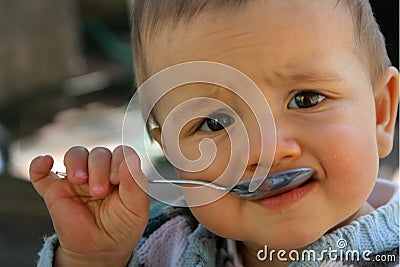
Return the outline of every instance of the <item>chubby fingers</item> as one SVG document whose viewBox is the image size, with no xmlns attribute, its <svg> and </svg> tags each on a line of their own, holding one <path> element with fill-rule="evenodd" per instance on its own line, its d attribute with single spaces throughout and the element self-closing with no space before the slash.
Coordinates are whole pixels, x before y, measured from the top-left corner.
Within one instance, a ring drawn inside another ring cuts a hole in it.
<svg viewBox="0 0 400 267">
<path fill-rule="evenodd" d="M 64 157 L 64 165 L 66 166 L 67 178 L 71 183 L 79 185 L 88 182 L 88 157 L 89 153 L 86 148 L 80 146 L 76 146 L 69 149 L 66 153 Z"/>
<path fill-rule="evenodd" d="M 71 183 L 79 185 L 85 183 L 89 183 L 89 194 L 96 198 L 100 198 L 104 197 L 108 194 L 110 186 L 109 181 L 110 173 L 111 153 L 108 149 L 100 147 L 95 148 L 89 153 L 87 149 L 83 147 L 77 146 L 68 150 L 63 160 L 67 170 L 67 178 Z"/>
<path fill-rule="evenodd" d="M 92 150 L 89 155 L 88 161 L 89 177 L 90 177 L 89 182 L 89 191 L 92 196 L 101 198 L 107 195 L 110 187 L 109 179 L 110 175 L 111 153 L 108 149 L 101 147 L 97 147 Z"/>
<path fill-rule="evenodd" d="M 107 148 L 99 147 L 95 148 L 89 152 L 86 148 L 77 146 L 68 150 L 64 158 L 64 162 L 67 172 L 67 179 L 73 184 L 80 185 L 88 183 L 89 187 L 89 193 L 92 197 L 99 198 L 103 198 L 109 193 L 110 187 L 110 183 L 114 185 L 120 185 L 120 192 L 124 197 L 125 201 L 132 202 L 131 199 L 135 196 L 130 194 L 135 191 L 139 198 L 148 197 L 142 190 L 137 190 L 140 188 L 136 182 L 137 180 L 142 185 L 147 186 L 146 180 L 141 170 L 140 161 L 139 157 L 132 148 L 125 146 L 119 146 L 111 153 Z"/>
<path fill-rule="evenodd" d="M 111 168 L 110 173 L 110 182 L 115 185 L 116 185 L 120 183 L 119 174 L 119 169 L 122 162 L 123 164 L 124 158 L 124 154 L 125 152 L 130 154 L 134 153 L 133 149 L 130 148 L 125 146 L 119 146 L 114 149 L 114 150 L 112 154 Z"/>
</svg>

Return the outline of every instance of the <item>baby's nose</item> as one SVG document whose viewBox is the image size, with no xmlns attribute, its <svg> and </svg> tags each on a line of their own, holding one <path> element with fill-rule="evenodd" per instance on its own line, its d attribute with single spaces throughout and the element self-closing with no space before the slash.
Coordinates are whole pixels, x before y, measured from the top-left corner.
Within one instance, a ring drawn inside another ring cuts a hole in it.
<svg viewBox="0 0 400 267">
<path fill-rule="evenodd" d="M 272 166 L 276 166 L 282 164 L 283 161 L 293 161 L 299 158 L 302 152 L 301 147 L 299 143 L 297 134 L 301 129 L 294 129 L 286 124 L 277 122 L 276 125 L 276 144 L 274 157 L 273 161 Z"/>
</svg>

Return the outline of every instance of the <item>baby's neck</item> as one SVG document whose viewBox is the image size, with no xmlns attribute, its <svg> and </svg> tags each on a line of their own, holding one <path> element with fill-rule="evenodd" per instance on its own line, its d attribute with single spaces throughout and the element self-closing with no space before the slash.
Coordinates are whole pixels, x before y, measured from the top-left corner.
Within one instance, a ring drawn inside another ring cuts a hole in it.
<svg viewBox="0 0 400 267">
<path fill-rule="evenodd" d="M 352 215 L 328 231 L 331 232 L 339 228 L 349 224 L 362 216 L 366 215 L 370 213 L 375 210 L 370 204 L 366 201 L 360 209 Z"/>
</svg>

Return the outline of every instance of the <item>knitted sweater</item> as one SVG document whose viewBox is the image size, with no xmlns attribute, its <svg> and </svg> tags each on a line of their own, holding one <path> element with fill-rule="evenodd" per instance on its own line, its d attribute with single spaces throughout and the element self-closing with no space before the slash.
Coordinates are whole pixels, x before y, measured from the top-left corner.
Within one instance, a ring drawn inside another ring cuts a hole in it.
<svg viewBox="0 0 400 267">
<path fill-rule="evenodd" d="M 369 202 L 377 209 L 371 213 L 360 218 L 352 223 L 325 235 L 296 254 L 294 253 L 286 254 L 286 259 L 296 259 L 289 266 L 398 266 L 399 258 L 399 214 L 398 185 L 385 181 L 378 180 Z M 234 241 L 225 239 L 213 234 L 196 221 L 188 208 L 173 207 L 160 203 L 152 206 L 149 222 L 142 238 L 137 245 L 129 266 L 165 267 L 170 266 L 203 266 L 207 267 L 218 266 L 232 267 L 241 265 Z M 39 254 L 38 266 L 52 266 L 53 252 L 58 243 L 57 236 L 53 236 L 46 239 L 44 246 Z"/>
</svg>

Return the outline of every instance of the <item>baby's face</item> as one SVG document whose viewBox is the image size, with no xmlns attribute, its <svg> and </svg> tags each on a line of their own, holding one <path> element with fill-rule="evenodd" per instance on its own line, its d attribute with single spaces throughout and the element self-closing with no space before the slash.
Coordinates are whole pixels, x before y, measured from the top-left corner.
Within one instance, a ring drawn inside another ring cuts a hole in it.
<svg viewBox="0 0 400 267">
<path fill-rule="evenodd" d="M 212 181 L 221 174 L 227 166 L 232 145 L 224 128 L 234 131 L 239 120 L 243 121 L 250 138 L 250 153 L 241 179 L 249 179 L 257 166 L 271 164 L 271 173 L 302 167 L 314 168 L 316 172 L 311 183 L 307 183 L 297 194 L 279 197 L 273 201 L 247 201 L 230 194 L 208 205 L 192 208 L 194 215 L 209 229 L 219 235 L 259 246 L 267 245 L 274 248 L 297 248 L 313 242 L 326 232 L 356 213 L 367 199 L 374 185 L 378 167 L 378 152 L 376 132 L 374 97 L 367 69 L 353 52 L 352 29 L 349 18 L 340 4 L 335 7 L 336 1 L 309 0 L 305 1 L 268 1 L 264 3 L 251 4 L 239 12 L 205 12 L 191 22 L 184 31 L 173 32 L 169 40 L 161 39 L 153 56 L 152 66 L 154 72 L 175 64 L 190 61 L 212 61 L 227 64 L 245 73 L 257 84 L 269 104 L 276 125 L 276 150 L 272 162 L 259 162 L 259 155 L 262 150 L 271 148 L 260 146 L 260 139 L 256 121 L 251 110 L 231 91 L 208 84 L 195 84 L 183 86 L 165 96 L 156 107 L 156 118 L 162 124 L 171 110 L 183 101 L 194 98 L 205 97 L 217 99 L 231 107 L 238 115 L 213 107 L 201 108 L 209 113 L 210 119 L 192 119 L 182 130 L 179 136 L 180 149 L 186 157 L 193 160 L 200 156 L 199 141 L 205 138 L 211 138 L 217 146 L 216 158 L 209 167 L 195 173 L 179 170 L 180 178 Z"/>
</svg>

